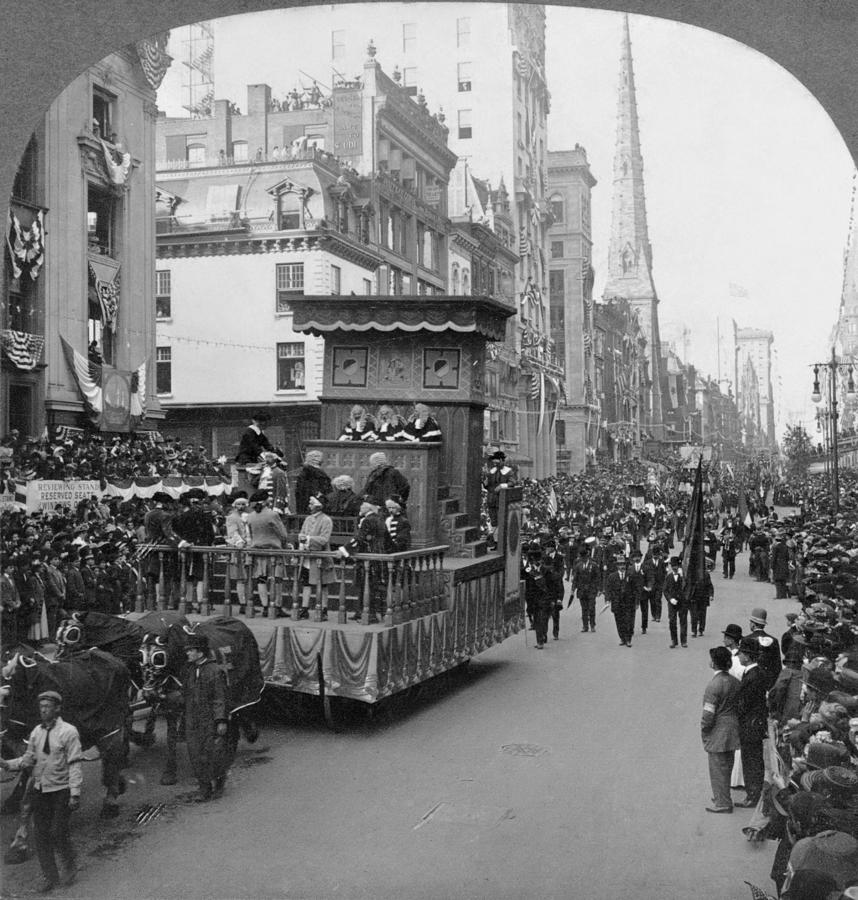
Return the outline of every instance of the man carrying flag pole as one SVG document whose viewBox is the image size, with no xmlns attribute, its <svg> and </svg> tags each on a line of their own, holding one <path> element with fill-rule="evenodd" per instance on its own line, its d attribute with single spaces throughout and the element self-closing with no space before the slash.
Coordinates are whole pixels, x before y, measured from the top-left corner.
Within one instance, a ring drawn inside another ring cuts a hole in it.
<svg viewBox="0 0 858 900">
<path fill-rule="evenodd" d="M 705 537 L 703 496 L 702 455 L 696 470 L 687 523 L 686 538 L 683 550 L 682 561 L 683 582 L 686 602 L 691 613 L 692 636 L 702 635 L 705 627 L 706 612 L 712 592 L 712 584 L 706 568 Z"/>
</svg>

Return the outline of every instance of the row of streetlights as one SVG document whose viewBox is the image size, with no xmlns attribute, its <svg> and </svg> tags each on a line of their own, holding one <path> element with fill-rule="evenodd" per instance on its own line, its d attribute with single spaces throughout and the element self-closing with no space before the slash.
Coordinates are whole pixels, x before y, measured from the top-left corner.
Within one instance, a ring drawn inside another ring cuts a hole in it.
<svg viewBox="0 0 858 900">
<path fill-rule="evenodd" d="M 834 347 L 832 347 L 831 357 L 829 361 L 812 364 L 814 378 L 811 399 L 817 405 L 824 399 L 819 376 L 827 372 L 826 385 L 829 409 L 827 419 L 830 426 L 831 471 L 832 479 L 831 490 L 835 515 L 839 512 L 839 482 L 838 409 L 837 388 L 838 376 L 842 371 L 848 375 L 847 386 L 847 398 L 855 398 L 854 366 L 850 363 L 842 363 L 838 361 Z"/>
</svg>

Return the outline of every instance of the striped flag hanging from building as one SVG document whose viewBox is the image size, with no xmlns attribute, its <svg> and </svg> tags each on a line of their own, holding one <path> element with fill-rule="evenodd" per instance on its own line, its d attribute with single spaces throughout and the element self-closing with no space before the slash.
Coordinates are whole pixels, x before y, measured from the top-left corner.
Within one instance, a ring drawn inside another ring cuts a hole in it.
<svg viewBox="0 0 858 900">
<path fill-rule="evenodd" d="M 547 507 L 550 516 L 556 516 L 558 509 L 558 502 L 556 493 L 553 485 L 552 485 L 549 492 Z"/>
<path fill-rule="evenodd" d="M 10 330 L 3 330 L 0 334 L 0 343 L 7 359 L 17 368 L 24 371 L 33 371 L 41 361 L 45 340 L 44 335 L 36 335 L 25 332 Z"/>
<path fill-rule="evenodd" d="M 531 256 L 531 246 L 529 237 L 525 227 L 520 227 L 519 256 Z"/>
</svg>

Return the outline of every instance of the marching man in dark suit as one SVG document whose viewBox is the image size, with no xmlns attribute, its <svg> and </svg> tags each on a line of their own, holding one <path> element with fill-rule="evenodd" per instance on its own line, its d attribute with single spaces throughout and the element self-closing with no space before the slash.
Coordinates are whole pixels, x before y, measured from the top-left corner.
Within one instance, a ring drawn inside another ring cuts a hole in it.
<svg viewBox="0 0 858 900">
<path fill-rule="evenodd" d="M 719 646 L 710 649 L 710 666 L 716 673 L 707 686 L 704 695 L 701 729 L 702 741 L 709 758 L 709 772 L 712 791 L 712 805 L 705 808 L 713 813 L 732 813 L 733 806 L 730 788 L 730 782 L 735 752 L 740 747 L 738 709 L 739 681 L 728 673 L 733 659 L 728 647 Z"/>
<path fill-rule="evenodd" d="M 648 551 L 643 563 L 643 569 L 645 576 L 645 590 L 649 603 L 651 619 L 655 622 L 660 622 L 662 614 L 662 597 L 667 570 L 667 566 L 665 558 L 665 552 L 660 545 L 654 545 Z"/>
<path fill-rule="evenodd" d="M 678 645 L 677 637 L 681 640 L 682 647 L 687 647 L 688 603 L 685 597 L 685 588 L 683 576 L 680 568 L 681 560 L 675 556 L 670 558 L 670 568 L 665 579 L 663 593 L 664 598 L 668 605 L 668 614 L 671 642 L 670 647 L 675 649 Z M 677 634 L 677 619 L 679 623 L 679 634 Z"/>
<path fill-rule="evenodd" d="M 608 573 L 605 583 L 605 599 L 610 605 L 615 618 L 616 626 L 621 646 L 631 647 L 634 630 L 635 610 L 636 599 L 634 583 L 628 576 L 624 554 L 618 553 L 616 557 L 617 569 Z"/>
<path fill-rule="evenodd" d="M 630 557 L 631 564 L 628 568 L 627 573 L 633 593 L 635 606 L 639 607 L 641 615 L 641 633 L 646 634 L 648 625 L 649 597 L 646 591 L 646 574 L 643 568 L 642 559 L 642 553 L 638 550 L 633 550 Z"/>
<path fill-rule="evenodd" d="M 581 632 L 596 631 L 596 599 L 602 585 L 602 573 L 598 564 L 591 558 L 589 549 L 586 545 L 580 552 L 580 558 L 573 570 L 572 583 L 568 605 L 572 604 L 572 597 L 576 594 L 581 605 L 582 627 Z"/>
</svg>

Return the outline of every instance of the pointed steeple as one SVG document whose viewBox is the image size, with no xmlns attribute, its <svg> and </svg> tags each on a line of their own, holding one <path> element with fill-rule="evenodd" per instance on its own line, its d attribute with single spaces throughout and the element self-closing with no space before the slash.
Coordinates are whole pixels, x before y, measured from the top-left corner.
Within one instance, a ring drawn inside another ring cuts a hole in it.
<svg viewBox="0 0 858 900">
<path fill-rule="evenodd" d="M 612 218 L 606 282 L 602 299 L 624 298 L 636 310 L 648 345 L 649 373 L 652 386 L 649 398 L 649 424 L 657 438 L 661 438 L 662 413 L 661 350 L 658 317 L 658 298 L 652 276 L 652 252 L 648 232 L 644 179 L 632 53 L 628 15 L 624 15 L 623 24 L 618 91 L 616 145 L 614 158 Z"/>
<path fill-rule="evenodd" d="M 658 299 L 652 280 L 652 252 L 648 234 L 645 193 L 633 64 L 628 15 L 624 15 L 618 92 L 617 125 L 613 177 L 613 198 L 612 221 L 608 266 L 608 277 L 604 295 L 606 299 L 617 296 L 629 299 Z"/>
</svg>

